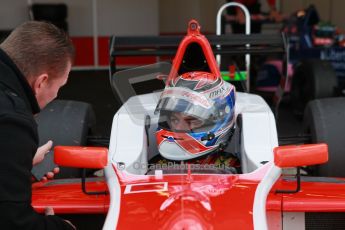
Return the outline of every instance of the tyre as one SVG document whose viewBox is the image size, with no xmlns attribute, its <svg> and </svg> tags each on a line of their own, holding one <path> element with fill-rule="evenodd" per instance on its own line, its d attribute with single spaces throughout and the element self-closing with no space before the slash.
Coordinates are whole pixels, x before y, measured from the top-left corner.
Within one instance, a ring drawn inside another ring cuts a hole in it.
<svg viewBox="0 0 345 230">
<path fill-rule="evenodd" d="M 39 4 L 37 3 L 32 5 L 32 11 L 34 18 L 34 20 L 38 20 L 55 21 L 64 21 L 67 17 L 67 6 L 64 4 Z"/>
<path fill-rule="evenodd" d="M 71 146 L 85 146 L 87 142 L 87 137 L 92 126 L 95 122 L 95 116 L 92 108 L 90 104 L 82 102 L 63 100 L 55 100 L 47 105 L 45 109 L 40 112 L 36 118 L 36 121 L 38 125 L 39 141 L 39 146 L 45 144 L 48 140 L 52 140 L 54 146 L 60 145 Z M 60 171 L 56 176 L 56 178 L 73 178 L 82 176 L 79 169 L 60 167 Z"/>
<path fill-rule="evenodd" d="M 49 21 L 57 27 L 65 31 L 66 32 L 68 32 L 68 23 L 65 21 Z"/>
<path fill-rule="evenodd" d="M 11 31 L 12 30 L 0 30 L 0 43 L 1 43 L 10 35 Z"/>
<path fill-rule="evenodd" d="M 341 97 L 338 98 L 330 98 L 320 99 L 312 101 L 307 105 L 304 116 L 304 126 L 305 132 L 311 135 L 311 143 L 327 143 L 329 150 L 329 159 L 328 163 L 314 167 L 314 175 L 320 176 L 345 177 L 345 169 L 344 165 L 345 159 L 345 138 L 344 134 L 345 126 L 345 98 Z"/>
<path fill-rule="evenodd" d="M 336 74 L 333 68 L 329 62 L 321 60 L 309 59 L 311 60 L 305 60 L 301 62 L 296 66 L 292 81 L 291 94 L 291 100 L 292 106 L 296 115 L 303 115 L 303 112 L 308 102 L 315 99 L 325 98 L 334 96 L 334 94 L 337 84 L 337 79 Z"/>
</svg>

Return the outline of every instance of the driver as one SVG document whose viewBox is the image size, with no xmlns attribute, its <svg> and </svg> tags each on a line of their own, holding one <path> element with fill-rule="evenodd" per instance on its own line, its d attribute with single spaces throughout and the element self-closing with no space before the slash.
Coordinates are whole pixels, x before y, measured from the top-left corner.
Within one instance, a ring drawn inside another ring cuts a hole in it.
<svg viewBox="0 0 345 230">
<path fill-rule="evenodd" d="M 219 168 L 234 172 L 234 169 L 239 168 L 239 159 L 232 154 L 224 151 L 231 138 L 234 131 L 235 123 L 235 90 L 234 86 L 211 73 L 198 71 L 185 73 L 171 80 L 162 93 L 155 112 L 156 113 L 160 112 L 158 128 L 156 135 L 157 145 L 160 155 L 152 160 L 151 164 L 166 164 L 172 161 L 174 162 L 196 164 L 209 164 Z"/>
</svg>

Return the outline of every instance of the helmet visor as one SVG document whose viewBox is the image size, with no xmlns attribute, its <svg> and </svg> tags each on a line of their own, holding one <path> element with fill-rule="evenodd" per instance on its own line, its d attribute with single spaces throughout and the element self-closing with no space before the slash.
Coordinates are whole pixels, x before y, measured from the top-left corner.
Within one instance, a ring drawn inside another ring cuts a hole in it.
<svg viewBox="0 0 345 230">
<path fill-rule="evenodd" d="M 168 89 L 163 92 L 156 109 L 156 112 L 160 112 L 160 116 L 159 120 L 160 126 L 168 130 L 178 132 L 206 132 L 211 130 L 215 125 L 218 122 L 224 118 L 224 116 L 220 116 L 219 106 L 214 106 L 214 102 L 211 100 L 206 98 L 203 94 L 197 93 L 188 89 L 180 87 L 173 87 L 175 88 Z"/>
<path fill-rule="evenodd" d="M 210 117 L 214 112 L 213 106 L 213 102 L 200 93 L 196 93 L 190 89 L 179 87 L 173 87 L 175 88 L 168 89 L 163 92 L 159 101 L 156 108 L 155 113 L 162 111 L 168 111 L 182 113 L 186 115 L 192 116 L 201 120 L 205 120 L 210 118 Z"/>
</svg>

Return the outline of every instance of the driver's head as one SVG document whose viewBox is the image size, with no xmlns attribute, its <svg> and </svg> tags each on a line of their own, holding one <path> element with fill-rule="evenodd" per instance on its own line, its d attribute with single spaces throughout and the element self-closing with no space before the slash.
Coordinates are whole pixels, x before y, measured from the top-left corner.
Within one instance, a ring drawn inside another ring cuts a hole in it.
<svg viewBox="0 0 345 230">
<path fill-rule="evenodd" d="M 203 126 L 204 121 L 196 117 L 191 116 L 180 112 L 171 112 L 170 115 L 167 120 L 168 124 L 171 129 L 172 130 L 178 132 L 190 132 L 199 128 Z"/>
<path fill-rule="evenodd" d="M 235 114 L 234 110 L 235 102 L 235 88 L 231 84 L 226 82 L 210 73 L 204 72 L 189 72 L 183 74 L 170 82 L 163 92 L 157 106 L 156 112 L 160 112 L 159 119 L 159 125 L 156 134 L 158 149 L 162 156 L 171 160 L 186 160 L 191 159 L 213 152 L 228 141 L 234 126 Z"/>
</svg>

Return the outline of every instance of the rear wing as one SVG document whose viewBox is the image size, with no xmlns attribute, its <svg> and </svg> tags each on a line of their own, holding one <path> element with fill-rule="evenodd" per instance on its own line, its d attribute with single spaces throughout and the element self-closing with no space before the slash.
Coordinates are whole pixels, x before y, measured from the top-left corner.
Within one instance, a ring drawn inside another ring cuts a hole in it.
<svg viewBox="0 0 345 230">
<path fill-rule="evenodd" d="M 282 77 L 274 96 L 273 101 L 274 113 L 277 115 L 279 104 L 288 85 L 288 70 L 287 66 L 289 58 L 288 40 L 284 33 L 279 34 L 247 34 L 249 35 L 237 34 L 211 35 L 206 36 L 209 42 L 214 55 L 238 55 L 242 56 L 254 54 L 257 55 L 274 55 L 282 59 L 283 63 L 283 70 Z M 129 36 L 112 36 L 110 42 L 110 66 L 109 71 L 111 80 L 115 72 L 119 70 L 118 57 L 135 57 L 144 56 L 153 57 L 156 59 L 151 63 L 154 63 L 167 60 L 167 56 L 172 61 L 175 55 L 179 45 L 184 36 L 143 36 L 139 37 Z M 247 75 L 244 79 L 248 86 L 250 81 L 248 67 Z M 230 70 L 228 74 L 229 78 L 231 75 Z M 249 85 L 246 89 L 249 91 Z M 217 66 L 221 66 L 219 62 Z M 230 69 L 229 67 L 226 71 Z"/>
<path fill-rule="evenodd" d="M 256 34 L 246 35 L 238 34 L 214 35 L 210 35 L 206 36 L 210 44 L 215 55 L 220 54 L 243 55 L 247 54 L 264 55 L 276 54 L 280 55 L 284 63 L 284 74 L 287 70 L 288 50 L 288 44 L 286 36 L 283 34 Z M 184 36 L 112 36 L 110 42 L 110 77 L 120 68 L 117 59 L 119 57 L 148 56 L 160 58 L 161 57 L 172 56 L 171 61 L 175 54 L 180 43 Z"/>
</svg>

